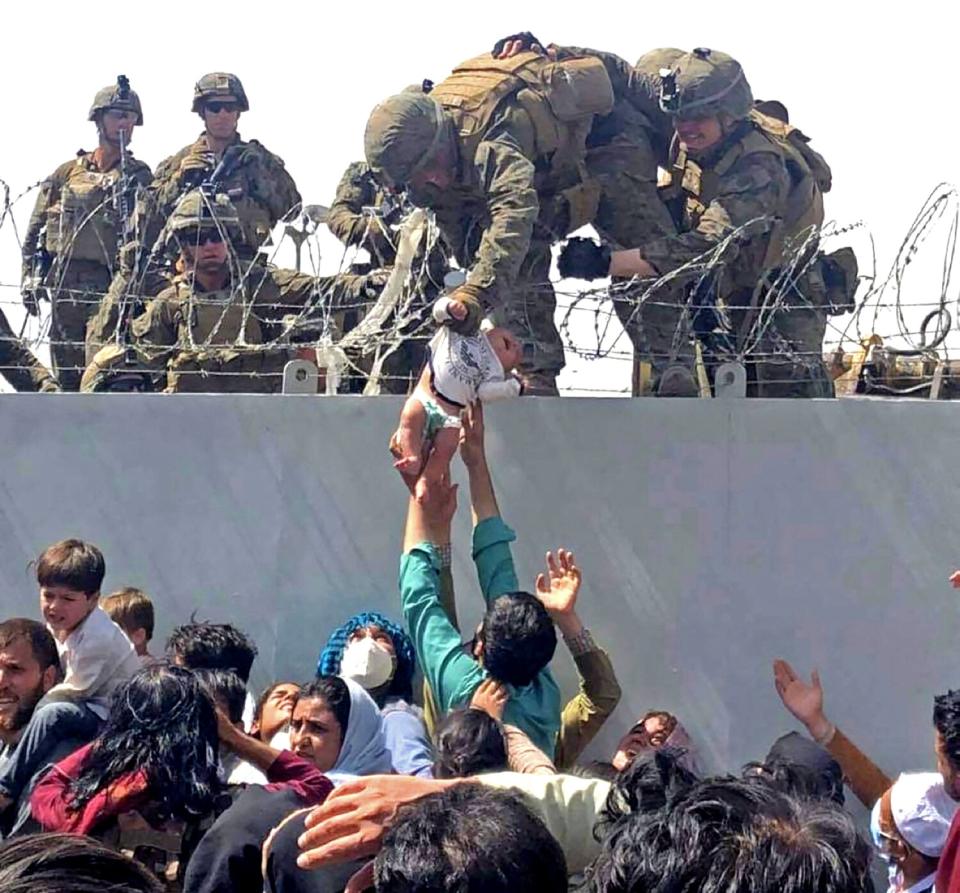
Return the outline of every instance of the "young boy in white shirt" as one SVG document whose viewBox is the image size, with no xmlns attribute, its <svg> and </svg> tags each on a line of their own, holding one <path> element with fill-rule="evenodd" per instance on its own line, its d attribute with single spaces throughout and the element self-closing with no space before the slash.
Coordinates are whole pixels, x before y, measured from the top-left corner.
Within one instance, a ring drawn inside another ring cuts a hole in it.
<svg viewBox="0 0 960 893">
<path fill-rule="evenodd" d="M 108 713 L 110 699 L 115 689 L 140 669 L 140 662 L 130 641 L 99 606 L 100 590 L 105 572 L 104 557 L 97 547 L 75 539 L 68 539 L 49 546 L 36 562 L 37 579 L 40 589 L 40 608 L 48 629 L 56 641 L 64 680 L 49 689 L 37 706 L 14 752 L 0 769 L 0 810 L 17 798 L 60 738 L 69 737 L 89 741 L 95 737 Z"/>
</svg>

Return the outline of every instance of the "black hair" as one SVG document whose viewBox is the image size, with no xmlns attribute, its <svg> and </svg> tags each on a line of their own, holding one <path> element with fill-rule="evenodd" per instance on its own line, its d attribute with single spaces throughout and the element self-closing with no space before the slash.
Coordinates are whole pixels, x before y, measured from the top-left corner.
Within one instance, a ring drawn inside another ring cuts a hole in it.
<svg viewBox="0 0 960 893">
<path fill-rule="evenodd" d="M 665 807 L 672 796 L 696 783 L 699 778 L 681 763 L 685 752 L 682 748 L 664 747 L 638 756 L 621 772 L 616 775 L 599 819 L 595 835 L 600 839 L 606 829 L 612 826 L 626 815 L 637 813 L 650 813 Z"/>
<path fill-rule="evenodd" d="M 452 711 L 445 716 L 438 725 L 435 732 L 435 752 L 434 777 L 443 779 L 450 778 L 461 778 L 489 771 L 507 769 L 507 747 L 501 724 L 482 710 L 467 707 Z"/>
<path fill-rule="evenodd" d="M 247 692 L 244 683 L 237 674 L 229 670 L 206 668 L 201 668 L 192 671 L 199 681 L 201 685 L 216 706 L 219 700 L 225 704 L 228 717 L 232 723 L 236 724 L 242 721 Z"/>
<path fill-rule="evenodd" d="M 960 772 L 960 689 L 956 690 L 948 690 L 944 695 L 934 696 L 933 724 L 943 740 L 945 754 L 954 769 Z"/>
<path fill-rule="evenodd" d="M 253 718 L 254 721 L 258 722 L 262 719 L 263 709 L 272 693 L 279 687 L 283 685 L 294 685 L 299 688 L 301 684 L 288 680 L 279 680 L 270 685 L 261 693 L 256 702 Z"/>
<path fill-rule="evenodd" d="M 43 624 L 33 620 L 24 618 L 11 618 L 0 623 L 0 650 L 5 649 L 15 642 L 20 641 L 27 641 L 33 657 L 38 664 L 42 672 L 53 666 L 60 668 L 59 654 L 56 643 L 52 635 Z"/>
<path fill-rule="evenodd" d="M 338 676 L 321 676 L 301 686 L 297 700 L 322 699 L 340 724 L 342 739 L 345 740 L 350 716 L 350 691 L 345 681 Z"/>
<path fill-rule="evenodd" d="M 769 785 L 728 777 L 706 779 L 674 791 L 660 810 L 627 814 L 617 822 L 603 842 L 600 856 L 588 870 L 587 890 L 596 893 L 666 893 L 671 890 L 711 893 L 874 893 L 869 868 L 871 851 L 848 814 L 829 801 L 813 801 L 792 796 Z"/>
<path fill-rule="evenodd" d="M 839 778 L 805 765 L 781 759 L 749 762 L 743 768 L 742 774 L 745 780 L 771 785 L 779 790 L 797 797 L 815 800 L 829 800 L 841 806 L 845 803 L 842 773 Z"/>
<path fill-rule="evenodd" d="M 99 592 L 105 575 L 105 559 L 99 548 L 78 539 L 65 539 L 46 548 L 35 563 L 37 583 L 42 587 L 61 586 L 91 596 Z"/>
<path fill-rule="evenodd" d="M 556 648 L 556 634 L 553 622 L 543 605 L 535 596 L 524 592 L 512 592 L 496 598 L 486 611 L 479 636 L 483 643 L 483 665 L 495 680 L 520 687 L 529 684 L 550 663 Z"/>
<path fill-rule="evenodd" d="M 580 778 L 613 782 L 617 779 L 619 772 L 610 761 L 592 760 L 582 764 L 577 764 L 563 769 L 564 773 Z"/>
<path fill-rule="evenodd" d="M 142 669 L 115 691 L 106 725 L 94 744 L 70 790 L 73 795 L 72 809 L 79 810 L 98 793 L 130 772 L 143 771 L 146 775 L 152 800 L 163 814 L 182 819 L 205 815 L 212 809 L 218 791 L 218 730 L 213 704 L 193 672 L 177 667 L 158 665 Z"/>
<path fill-rule="evenodd" d="M 150 871 L 138 862 L 87 837 L 67 833 L 29 834 L 0 845 L 0 889 L 7 893 L 130 893 L 162 893 L 163 887 Z"/>
<path fill-rule="evenodd" d="M 233 670 L 246 684 L 249 680 L 252 664 L 258 652 L 252 640 L 231 624 L 217 624 L 191 621 L 191 623 L 179 626 L 172 633 L 166 643 L 167 652 L 189 669 L 199 669 L 203 668 Z"/>
<path fill-rule="evenodd" d="M 463 893 L 502 893 L 527 890 L 543 893 L 567 893 L 567 870 L 564 854 L 543 823 L 513 794 L 470 784 L 456 786 L 420 799 L 401 809 L 393 825 L 385 834 L 383 845 L 373 864 L 377 893 L 433 893 L 440 891 Z"/>
</svg>

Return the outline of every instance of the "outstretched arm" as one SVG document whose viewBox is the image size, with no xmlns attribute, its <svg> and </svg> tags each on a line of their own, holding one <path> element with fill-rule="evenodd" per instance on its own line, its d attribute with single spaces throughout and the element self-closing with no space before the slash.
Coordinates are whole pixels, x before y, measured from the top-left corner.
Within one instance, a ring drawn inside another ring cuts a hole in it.
<svg viewBox="0 0 960 893">
<path fill-rule="evenodd" d="M 827 749 L 840 765 L 846 779 L 854 793 L 869 810 L 893 783 L 893 779 L 888 776 L 828 719 L 823 710 L 823 691 L 818 672 L 814 670 L 809 684 L 800 678 L 785 660 L 776 660 L 773 664 L 775 687 L 784 705 L 805 727 L 813 739 Z"/>
<path fill-rule="evenodd" d="M 441 602 L 439 570 L 442 564 L 441 551 L 449 546 L 451 520 L 456 508 L 456 486 L 443 479 L 429 489 L 423 503 L 410 496 L 400 569 L 400 591 L 403 616 L 414 643 L 424 674 L 434 694 L 438 710 L 442 713 L 469 695 L 481 677 L 480 665 L 464 652 L 458 631 L 450 620 Z"/>
<path fill-rule="evenodd" d="M 482 403 L 474 403 L 464 415 L 461 436 L 461 454 L 468 471 L 474 527 L 473 538 L 473 556 L 482 593 L 488 604 L 501 595 L 516 591 L 519 587 L 509 544 L 516 538 L 513 531 L 502 521 L 485 453 Z"/>
<path fill-rule="evenodd" d="M 572 552 L 560 548 L 556 554 L 548 552 L 546 558 L 546 573 L 538 576 L 536 583 L 536 594 L 560 630 L 565 643 L 577 665 L 579 690 L 563 709 L 555 759 L 557 766 L 561 768 L 572 766 L 580 754 L 595 736 L 619 703 L 621 690 L 609 657 L 596 644 L 577 614 L 576 603 L 583 576 Z"/>
</svg>

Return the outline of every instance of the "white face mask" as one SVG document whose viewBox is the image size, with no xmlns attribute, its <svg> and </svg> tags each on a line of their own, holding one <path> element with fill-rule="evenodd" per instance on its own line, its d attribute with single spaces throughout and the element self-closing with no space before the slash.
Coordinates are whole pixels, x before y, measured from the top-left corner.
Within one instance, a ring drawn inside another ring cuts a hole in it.
<svg viewBox="0 0 960 893">
<path fill-rule="evenodd" d="M 380 645 L 371 636 L 349 642 L 343 653 L 340 668 L 340 675 L 352 679 L 368 691 L 382 686 L 393 678 L 396 666 L 396 657 Z"/>
</svg>

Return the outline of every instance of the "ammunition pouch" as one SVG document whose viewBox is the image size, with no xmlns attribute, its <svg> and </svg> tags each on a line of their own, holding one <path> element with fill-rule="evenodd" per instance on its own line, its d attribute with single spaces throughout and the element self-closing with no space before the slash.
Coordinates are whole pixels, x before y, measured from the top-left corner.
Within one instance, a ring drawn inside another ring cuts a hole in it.
<svg viewBox="0 0 960 893">
<path fill-rule="evenodd" d="M 47 209 L 44 231 L 44 247 L 47 252 L 60 258 L 61 263 L 71 260 L 93 261 L 107 267 L 113 267 L 116 258 L 118 245 L 118 224 L 112 202 L 116 178 L 108 174 L 101 174 L 93 171 L 79 170 L 71 175 L 61 191 L 59 200 Z"/>
<path fill-rule="evenodd" d="M 858 287 L 858 264 L 853 248 L 844 247 L 828 254 L 821 255 L 818 265 L 821 269 L 826 293 L 825 307 L 830 315 L 840 315 L 852 312 L 855 308 L 855 298 Z"/>
</svg>

